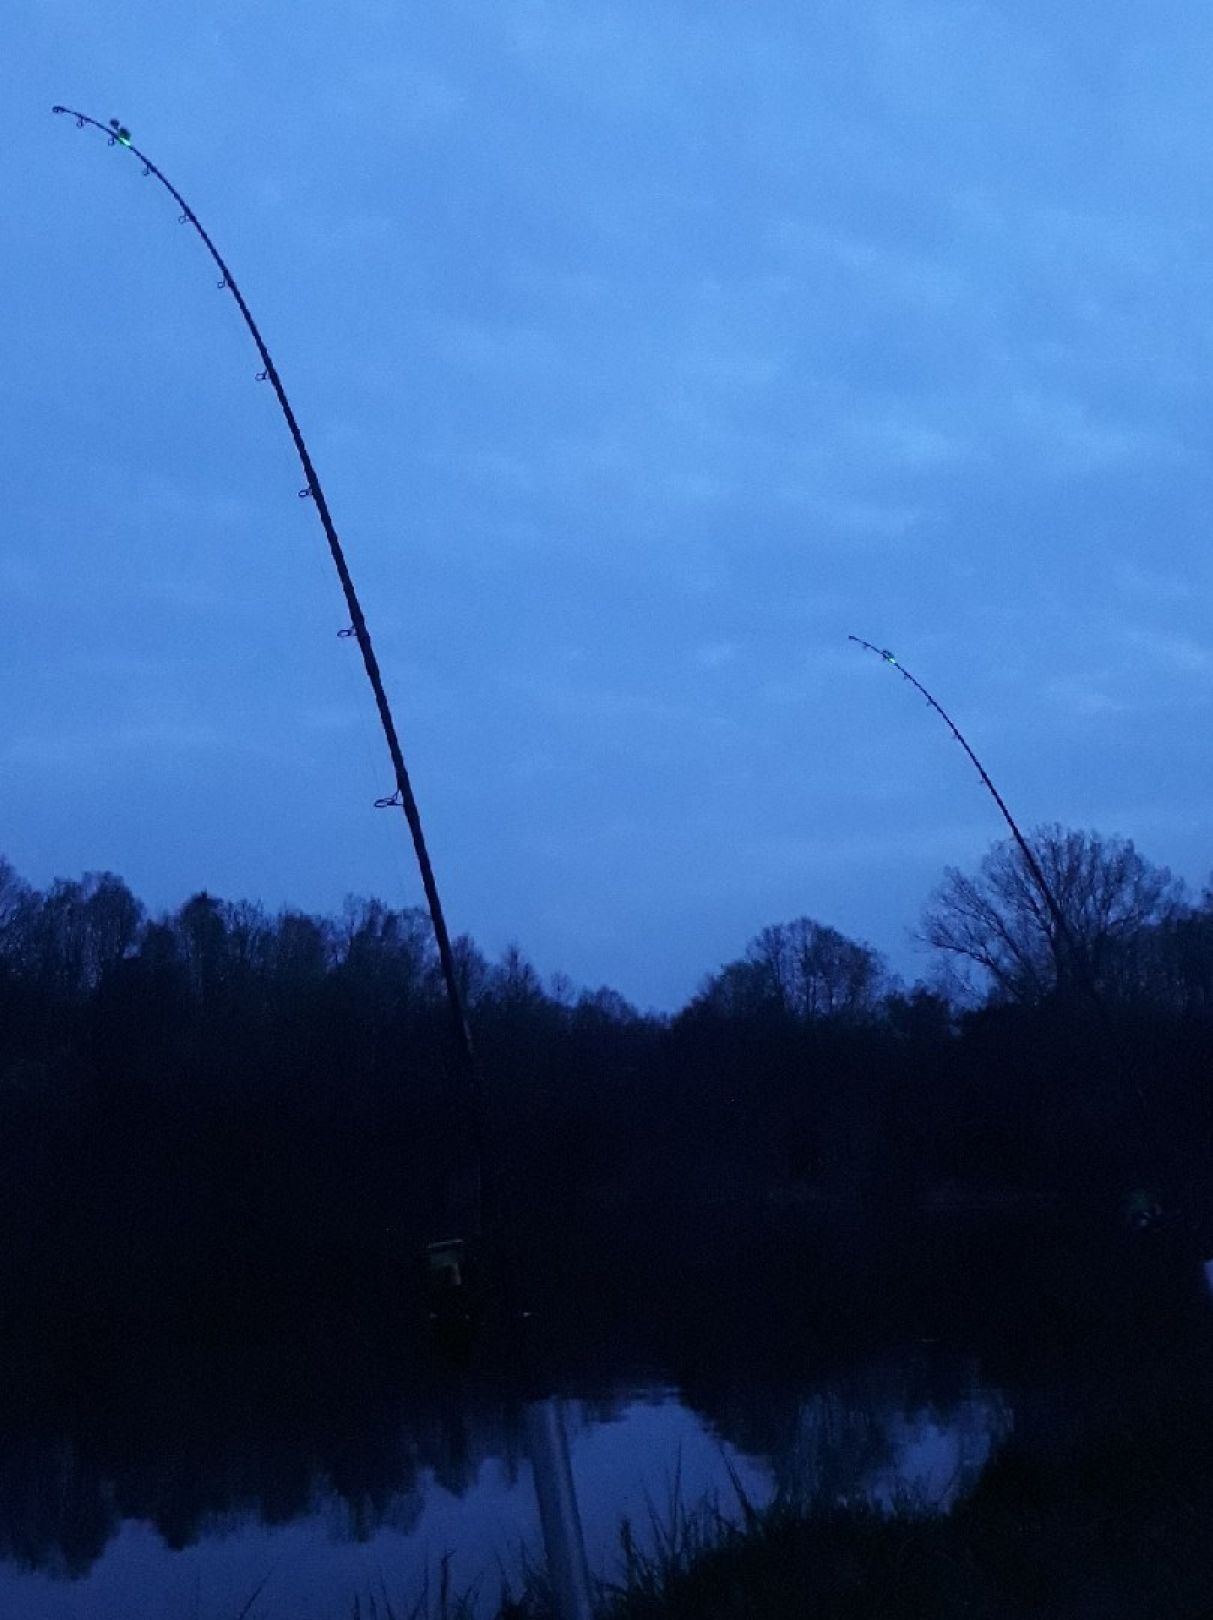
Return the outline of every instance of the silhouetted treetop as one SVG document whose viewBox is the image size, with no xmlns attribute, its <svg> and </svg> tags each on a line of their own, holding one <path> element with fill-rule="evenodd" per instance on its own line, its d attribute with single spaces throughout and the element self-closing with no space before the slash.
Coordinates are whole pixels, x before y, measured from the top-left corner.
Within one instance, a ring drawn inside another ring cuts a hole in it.
<svg viewBox="0 0 1213 1620">
<path fill-rule="evenodd" d="M 1153 865 L 1138 853 L 1131 839 L 1049 825 L 1035 829 L 1028 840 L 1064 920 L 1068 939 L 1062 934 L 1017 845 L 1009 839 L 993 844 L 974 875 L 950 867 L 924 912 L 920 937 L 960 968 L 962 980 L 1003 1000 L 1038 1004 L 1078 969 L 1101 989 L 1113 989 L 1126 963 L 1128 942 L 1180 914 L 1183 887 L 1166 868 Z M 1078 964 L 1066 961 L 1070 945 L 1078 952 Z"/>
<path fill-rule="evenodd" d="M 805 1023 L 874 1020 L 883 998 L 895 985 L 882 957 L 871 946 L 851 940 L 832 927 L 801 917 L 789 923 L 769 926 L 751 941 L 743 958 L 725 965 L 703 984 L 692 1006 L 732 1018 L 774 1015 Z"/>
</svg>

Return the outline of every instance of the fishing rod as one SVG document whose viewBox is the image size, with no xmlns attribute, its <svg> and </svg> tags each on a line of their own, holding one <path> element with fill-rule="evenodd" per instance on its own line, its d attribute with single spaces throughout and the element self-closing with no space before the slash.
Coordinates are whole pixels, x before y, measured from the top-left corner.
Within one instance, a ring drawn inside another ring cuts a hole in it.
<svg viewBox="0 0 1213 1620">
<path fill-rule="evenodd" d="M 873 653 L 893 668 L 922 695 L 930 707 L 939 714 L 976 769 L 983 783 L 995 802 L 1016 841 L 1028 870 L 1047 908 L 1061 941 L 1077 966 L 1078 948 L 1061 908 L 1030 845 L 1022 833 L 1000 793 L 968 742 L 952 719 L 927 689 L 897 659 L 889 650 L 880 648 L 857 636 L 851 635 L 847 638 Z"/>
<path fill-rule="evenodd" d="M 1132 1091 L 1140 1109 L 1149 1147 L 1148 1154 L 1156 1174 L 1163 1161 L 1170 1168 L 1176 1165 L 1175 1155 L 1168 1149 L 1163 1149 L 1143 1090 L 1125 1055 L 1109 1010 L 1052 889 L 1032 849 L 988 773 L 955 722 L 923 684 L 887 649 L 880 648 L 858 636 L 851 635 L 847 638 L 874 654 L 894 669 L 920 693 L 929 705 L 943 720 L 972 763 L 1007 824 L 1018 846 L 1028 870 L 1048 910 L 1079 986 L 1094 1007 L 1115 1066 Z"/>
<path fill-rule="evenodd" d="M 230 291 L 261 358 L 263 369 L 256 374 L 258 381 L 268 381 L 273 388 L 305 475 L 298 497 L 314 501 L 350 616 L 350 626 L 338 632 L 340 639 L 355 639 L 372 689 L 396 784 L 393 794 L 374 800 L 375 808 L 401 807 L 407 822 L 435 936 L 453 1033 L 470 1096 L 475 1167 L 472 1200 L 472 1234 L 479 1237 L 482 1211 L 481 1177 L 483 1081 L 460 987 L 454 956 L 416 801 L 366 620 L 313 462 L 274 361 L 234 276 L 192 208 L 162 170 L 133 143 L 130 131 L 115 118 L 107 126 L 88 115 L 57 104 L 51 112 L 75 118 L 77 128 L 91 127 L 106 135 L 109 145 L 125 148 L 142 163 L 144 177 L 154 177 L 179 206 L 178 223 L 192 225 L 219 271 L 218 290 Z"/>
</svg>

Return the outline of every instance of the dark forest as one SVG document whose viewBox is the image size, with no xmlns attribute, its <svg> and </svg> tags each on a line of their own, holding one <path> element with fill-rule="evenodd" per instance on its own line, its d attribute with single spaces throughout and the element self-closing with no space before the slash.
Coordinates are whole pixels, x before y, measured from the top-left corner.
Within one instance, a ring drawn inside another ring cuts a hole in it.
<svg viewBox="0 0 1213 1620">
<path fill-rule="evenodd" d="M 822 1233 L 813 1274 L 861 1268 L 863 1254 L 931 1249 L 933 1232 L 1015 1211 L 1056 1245 L 1174 1239 L 1188 1258 L 1207 1247 L 1209 1210 L 1202 1178 L 1213 1140 L 1208 1054 L 1213 1011 L 1213 896 L 1196 901 L 1124 839 L 1045 826 L 1032 839 L 1083 954 L 1083 996 L 1010 845 L 996 844 L 975 873 L 948 870 L 922 916 L 921 937 L 936 953 L 933 984 L 900 985 L 874 950 L 808 918 L 766 928 L 672 1017 L 643 1014 L 610 989 L 577 991 L 560 977 L 546 985 L 517 947 L 490 963 L 466 936 L 456 943 L 460 971 L 486 1074 L 484 1161 L 487 1208 L 523 1267 L 524 1292 L 538 1310 L 571 1291 L 597 1311 L 713 1281 L 732 1312 L 747 1310 L 746 1278 L 777 1276 L 788 1234 Z M 413 1305 L 417 1257 L 446 1224 L 449 1190 L 466 1172 L 471 1136 L 425 914 L 352 898 L 335 919 L 194 895 L 174 913 L 153 919 L 120 878 L 107 872 L 34 890 L 5 863 L 0 870 L 0 1252 L 7 1338 L 70 1358 L 137 1343 L 246 1343 L 272 1330 L 368 1332 Z"/>
</svg>

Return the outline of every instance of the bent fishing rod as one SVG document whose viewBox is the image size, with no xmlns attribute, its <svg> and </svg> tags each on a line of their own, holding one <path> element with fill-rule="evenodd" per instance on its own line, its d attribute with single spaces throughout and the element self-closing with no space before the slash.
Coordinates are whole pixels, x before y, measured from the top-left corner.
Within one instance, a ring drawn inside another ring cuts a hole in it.
<svg viewBox="0 0 1213 1620">
<path fill-rule="evenodd" d="M 350 626 L 337 634 L 343 639 L 356 639 L 371 688 L 391 761 L 396 787 L 391 795 L 375 800 L 376 808 L 401 807 L 408 825 L 434 932 L 456 1046 L 470 1094 L 476 1164 L 473 1228 L 480 1235 L 483 1082 L 459 983 L 453 952 L 417 805 L 368 627 L 320 481 L 278 370 L 238 284 L 205 228 L 178 189 L 146 154 L 134 146 L 129 130 L 114 118 L 108 126 L 77 110 L 56 104 L 51 112 L 75 118 L 77 128 L 94 127 L 107 137 L 109 145 L 123 147 L 141 162 L 143 176 L 156 178 L 179 207 L 178 223 L 192 225 L 219 271 L 218 289 L 230 291 L 260 356 L 263 368 L 256 376 L 272 385 L 302 467 L 305 480 L 298 497 L 314 501 L 350 616 Z"/>
<path fill-rule="evenodd" d="M 1095 1010 L 1106 1044 L 1121 1077 L 1130 1087 L 1141 1112 L 1149 1154 L 1156 1172 L 1164 1161 L 1169 1168 L 1175 1165 L 1174 1153 L 1162 1147 L 1145 1094 L 1123 1050 L 1111 1013 L 1052 889 L 1035 854 L 994 783 L 959 728 L 935 698 L 892 653 L 852 634 L 847 639 L 870 651 L 895 670 L 916 689 L 943 720 L 972 763 L 1012 833 L 1030 875 L 1047 908 L 1078 985 Z"/>
<path fill-rule="evenodd" d="M 889 650 L 879 648 L 857 636 L 851 635 L 847 638 L 873 653 L 893 668 L 921 694 L 932 709 L 939 714 L 976 769 L 984 785 L 997 805 L 1019 848 L 1030 875 L 1048 910 L 1062 944 L 1071 957 L 1074 966 L 1078 967 L 1078 949 L 1063 913 L 1031 847 L 1020 830 L 1004 800 L 968 742 L 955 723 L 934 697 L 897 659 Z"/>
</svg>

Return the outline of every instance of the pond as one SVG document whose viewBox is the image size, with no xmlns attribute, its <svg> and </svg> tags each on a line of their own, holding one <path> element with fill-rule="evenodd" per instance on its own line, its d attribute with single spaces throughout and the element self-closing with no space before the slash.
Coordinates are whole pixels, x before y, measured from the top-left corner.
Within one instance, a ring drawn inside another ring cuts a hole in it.
<svg viewBox="0 0 1213 1620">
<path fill-rule="evenodd" d="M 522 1553 L 541 1561 L 544 1545 L 533 1472 L 543 1426 L 564 1440 L 591 1575 L 612 1580 L 621 1574 L 620 1521 L 629 1519 L 639 1548 L 653 1546 L 653 1518 L 668 1527 L 676 1509 L 714 1500 L 726 1517 L 740 1518 L 734 1481 L 758 1505 L 787 1482 L 825 1497 L 944 1512 L 969 1489 L 1013 1425 L 1013 1397 L 982 1382 L 976 1363 L 934 1344 L 913 1343 L 841 1374 L 748 1383 L 744 1369 L 680 1384 L 652 1366 L 579 1380 L 541 1403 L 463 1380 L 417 1382 L 409 1369 L 372 1399 L 274 1409 L 272 1394 L 234 1384 L 221 1393 L 185 1375 L 167 1394 L 148 1389 L 143 1411 L 138 1390 L 54 1420 L 11 1403 L 0 1461 L 0 1613 L 8 1620 L 177 1620 L 235 1620 L 256 1592 L 246 1620 L 349 1620 L 355 1596 L 384 1595 L 406 1613 L 428 1577 L 433 1591 L 446 1553 L 453 1592 L 479 1585 L 481 1614 L 494 1612 L 503 1572 L 515 1583 Z"/>
</svg>

